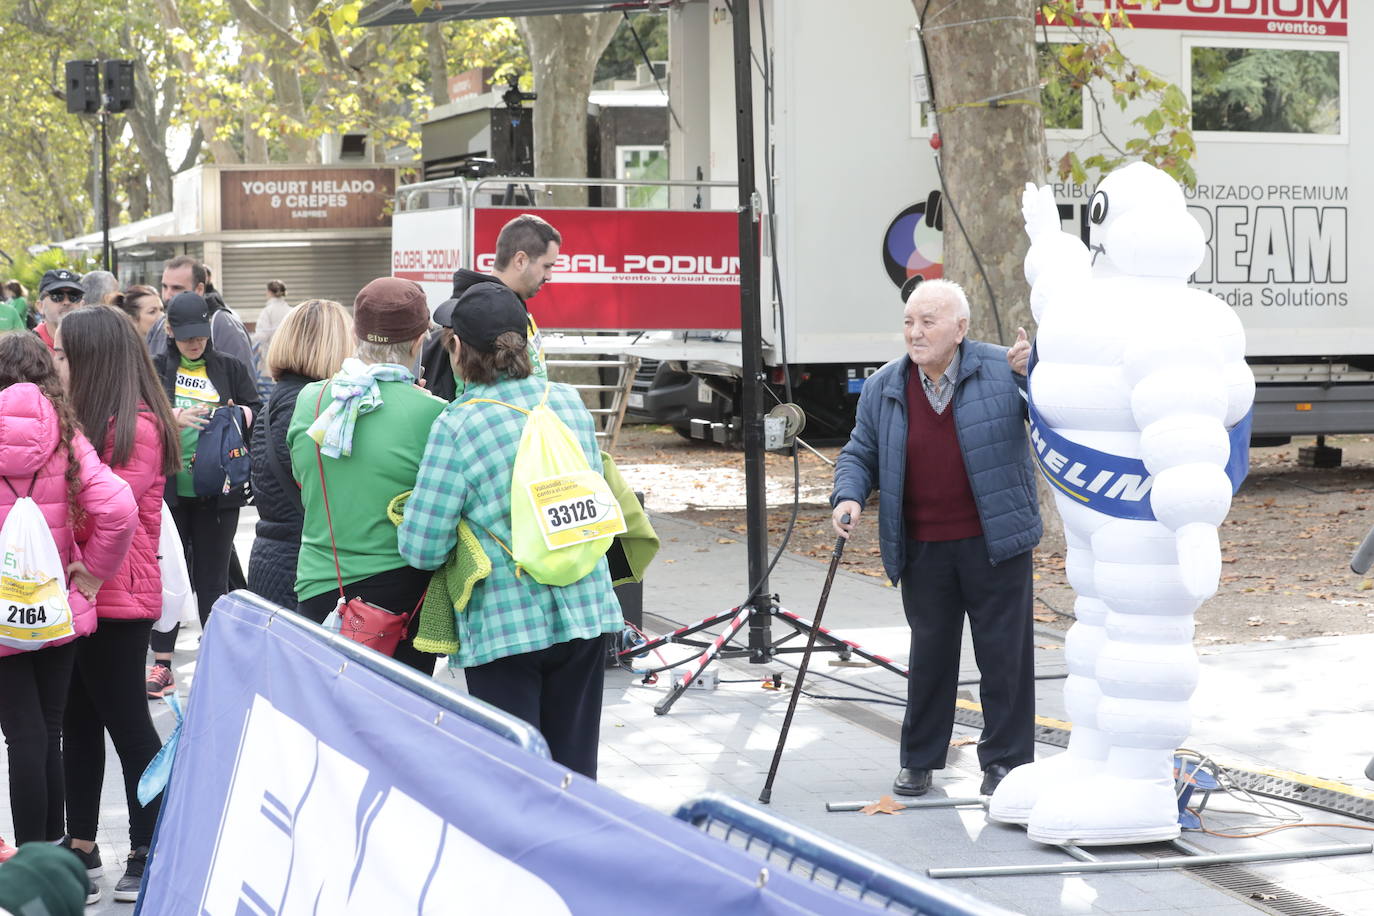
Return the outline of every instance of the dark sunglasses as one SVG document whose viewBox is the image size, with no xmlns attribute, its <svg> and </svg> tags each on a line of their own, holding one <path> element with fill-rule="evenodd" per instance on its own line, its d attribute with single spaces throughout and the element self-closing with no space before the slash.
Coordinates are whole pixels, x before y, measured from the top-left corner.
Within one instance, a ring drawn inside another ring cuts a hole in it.
<svg viewBox="0 0 1374 916">
<path fill-rule="evenodd" d="M 43 295 L 55 302 L 62 302 L 77 303 L 82 301 L 84 297 L 84 293 L 79 291 L 72 291 L 54 290 Z"/>
</svg>

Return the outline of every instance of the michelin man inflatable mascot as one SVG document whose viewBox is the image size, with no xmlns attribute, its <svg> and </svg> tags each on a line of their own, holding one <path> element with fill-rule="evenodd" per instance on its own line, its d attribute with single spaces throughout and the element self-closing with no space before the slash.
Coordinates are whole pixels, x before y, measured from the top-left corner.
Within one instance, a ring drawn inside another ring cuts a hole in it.
<svg viewBox="0 0 1374 916">
<path fill-rule="evenodd" d="M 1218 587 L 1221 563 L 1218 531 L 1246 466 L 1254 379 L 1244 359 L 1244 334 L 1238 318 L 1222 300 L 1186 284 L 1205 256 L 1204 238 L 1175 181 L 1153 166 L 1136 162 L 1105 177 L 1089 204 L 1090 246 L 1062 230 L 1051 188 L 1026 185 L 1022 209 L 1031 243 L 1024 267 L 1039 328 L 1030 368 L 1031 439 L 1037 462 L 1052 486 L 1067 538 L 1067 576 L 1076 593 L 1076 622 L 1067 635 L 1065 702 L 1073 727 L 1067 752 L 1013 769 L 990 800 L 990 819 L 1027 825 L 1029 837 L 1041 843 L 1107 845 L 1167 840 L 1180 834 L 1171 755 L 1190 733 L 1189 703 L 1200 670 L 1192 644 L 1195 611 Z"/>
</svg>

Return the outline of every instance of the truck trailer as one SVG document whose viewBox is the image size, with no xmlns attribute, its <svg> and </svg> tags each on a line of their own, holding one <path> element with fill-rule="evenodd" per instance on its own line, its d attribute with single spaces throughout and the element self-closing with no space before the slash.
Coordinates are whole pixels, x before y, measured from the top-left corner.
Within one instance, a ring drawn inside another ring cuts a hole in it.
<svg viewBox="0 0 1374 916">
<path fill-rule="evenodd" d="M 1374 432 L 1374 282 L 1349 259 L 1362 238 L 1374 243 L 1374 215 L 1357 203 L 1368 193 L 1368 170 L 1358 167 L 1354 150 L 1374 141 L 1371 102 L 1353 89 L 1374 84 L 1374 58 L 1358 54 L 1374 28 L 1374 8 L 1341 0 L 1165 0 L 1153 11 L 1115 0 L 1082 0 L 1085 14 L 1129 9 L 1133 27 L 1112 32 L 1126 56 L 1179 86 L 1193 109 L 1197 183 L 1184 194 L 1207 239 L 1208 253 L 1192 282 L 1224 299 L 1241 316 L 1257 385 L 1253 432 L 1255 444 L 1279 444 L 1293 436 Z M 916 14 L 910 0 L 864 0 L 841 5 L 818 0 L 753 0 L 756 79 L 756 160 L 772 166 L 760 170 L 762 339 L 765 380 L 780 399 L 787 379 L 813 438 L 846 437 L 863 383 L 879 366 L 902 353 L 900 289 L 914 277 L 941 276 L 944 230 L 933 209 L 942 191 L 931 142 L 935 127 L 926 102 Z M 674 425 L 681 433 L 734 443 L 740 434 L 741 367 L 730 14 L 721 0 L 689 0 L 671 6 L 669 175 L 655 208 L 537 208 L 565 233 L 565 246 L 552 285 L 529 305 L 545 331 L 598 332 L 600 348 L 619 347 L 643 359 L 629 402 L 629 417 Z M 434 305 L 447 296 L 447 273 L 489 261 L 496 224 L 542 200 L 540 180 L 496 178 L 477 186 L 461 179 L 400 188 L 393 232 L 393 271 L 426 281 Z M 1136 135 L 1138 110 L 1096 105 L 1086 88 L 1080 105 L 1057 105 L 1047 133 L 1051 161 L 1071 150 L 1084 157 Z M 1053 181 L 1065 227 L 1086 232 L 1091 183 Z M 1036 34 L 1051 45 L 1073 40 L 1067 29 L 1045 25 Z M 1238 104 L 1234 83 L 1247 78 L 1250 104 Z M 977 283 L 968 290 L 975 310 L 987 306 Z M 1304 93 L 1293 98 L 1289 73 L 1299 76 Z"/>
</svg>

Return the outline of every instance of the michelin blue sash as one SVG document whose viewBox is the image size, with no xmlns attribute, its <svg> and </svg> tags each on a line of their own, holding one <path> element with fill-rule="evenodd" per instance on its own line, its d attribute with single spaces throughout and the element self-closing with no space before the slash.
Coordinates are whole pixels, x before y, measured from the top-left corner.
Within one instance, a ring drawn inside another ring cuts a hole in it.
<svg viewBox="0 0 1374 916">
<path fill-rule="evenodd" d="M 1117 518 L 1135 520 L 1155 520 L 1150 498 L 1152 478 L 1142 461 L 1097 450 L 1069 440 L 1048 426 L 1033 404 L 1028 379 L 1026 393 L 1033 458 L 1049 483 L 1059 491 L 1095 511 Z M 1253 413 L 1253 407 L 1229 432 L 1230 454 L 1225 469 L 1235 493 L 1248 473 L 1248 452 Z"/>
</svg>

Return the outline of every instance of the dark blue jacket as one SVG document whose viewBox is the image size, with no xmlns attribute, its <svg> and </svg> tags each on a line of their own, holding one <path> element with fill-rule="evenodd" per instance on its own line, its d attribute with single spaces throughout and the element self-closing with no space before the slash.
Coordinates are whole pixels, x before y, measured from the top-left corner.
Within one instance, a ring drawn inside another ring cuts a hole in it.
<svg viewBox="0 0 1374 916">
<path fill-rule="evenodd" d="M 1008 367 L 1005 348 L 966 338 L 960 349 L 960 362 L 953 403 L 955 426 L 991 562 L 997 564 L 1035 547 L 1042 532 L 1025 423 L 1026 410 L 1021 391 L 1026 380 Z M 902 510 L 907 432 L 906 383 L 914 365 L 906 355 L 885 365 L 866 381 L 860 397 L 853 434 L 837 458 L 831 506 L 848 499 L 864 504 L 874 488 L 879 489 L 879 543 L 885 571 L 894 584 L 899 581 L 904 566 L 906 537 Z"/>
</svg>

